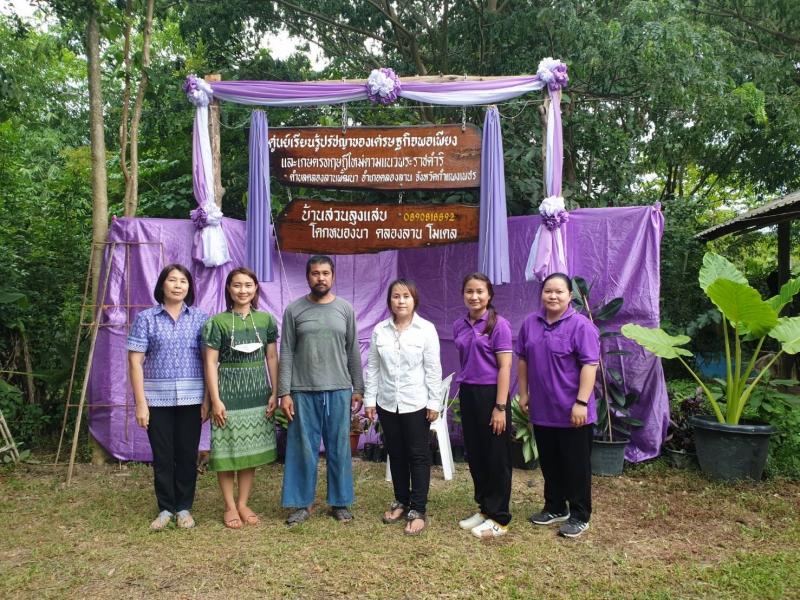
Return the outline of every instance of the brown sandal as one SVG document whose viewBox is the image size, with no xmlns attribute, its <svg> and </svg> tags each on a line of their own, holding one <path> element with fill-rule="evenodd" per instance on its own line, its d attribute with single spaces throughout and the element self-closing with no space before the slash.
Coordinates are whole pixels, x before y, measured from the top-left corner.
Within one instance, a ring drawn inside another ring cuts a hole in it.
<svg viewBox="0 0 800 600">
<path fill-rule="evenodd" d="M 223 516 L 223 522 L 226 527 L 232 529 L 240 529 L 242 526 L 242 521 L 238 512 L 235 508 L 225 512 Z M 236 516 L 229 516 L 234 515 Z"/>
<path fill-rule="evenodd" d="M 240 511 L 239 514 L 241 518 L 242 523 L 253 526 L 260 524 L 260 518 L 253 511 L 248 508 L 248 513 L 244 513 Z"/>
</svg>

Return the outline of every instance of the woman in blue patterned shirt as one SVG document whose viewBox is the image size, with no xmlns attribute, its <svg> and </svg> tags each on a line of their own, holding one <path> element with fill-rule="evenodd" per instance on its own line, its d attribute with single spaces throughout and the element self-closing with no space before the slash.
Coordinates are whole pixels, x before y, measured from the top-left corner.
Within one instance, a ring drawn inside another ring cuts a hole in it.
<svg viewBox="0 0 800 600">
<path fill-rule="evenodd" d="M 149 528 L 162 531 L 175 519 L 177 527 L 187 529 L 196 524 L 190 512 L 195 494 L 197 457 L 202 421 L 206 418 L 203 401 L 205 393 L 203 371 L 201 333 L 208 316 L 201 310 L 192 306 L 194 299 L 193 279 L 187 268 L 179 264 L 170 264 L 161 271 L 153 292 L 157 305 L 138 314 L 129 333 L 127 343 L 130 380 L 135 400 L 137 424 L 146 429 L 152 450 L 155 492 L 160 512 Z"/>
</svg>

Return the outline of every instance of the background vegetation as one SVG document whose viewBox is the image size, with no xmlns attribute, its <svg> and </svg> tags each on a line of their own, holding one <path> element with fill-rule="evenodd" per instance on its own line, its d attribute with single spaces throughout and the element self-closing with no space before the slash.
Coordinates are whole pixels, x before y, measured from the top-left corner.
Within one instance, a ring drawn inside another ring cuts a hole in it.
<svg viewBox="0 0 800 600">
<path fill-rule="evenodd" d="M 0 269 L 0 405 L 21 440 L 31 446 L 59 425 L 90 248 L 93 212 L 106 224 L 113 214 L 185 218 L 192 207 L 190 136 L 192 111 L 179 88 L 186 74 L 219 72 L 224 79 L 292 80 L 362 78 L 375 66 L 391 66 L 401 75 L 446 73 L 492 75 L 532 73 L 543 56 L 559 57 L 569 64 L 570 85 L 564 98 L 565 194 L 571 208 L 661 203 L 667 222 L 662 248 L 662 317 L 668 329 L 696 328 L 712 338 L 716 332 L 695 280 L 704 248 L 692 238 L 698 231 L 800 187 L 800 4 L 793 0 L 627 0 L 546 2 L 537 0 L 405 0 L 401 2 L 337 0 L 248 1 L 244 0 L 33 0 L 39 12 L 23 19 L 7 8 L 0 23 Z M 510 215 L 533 214 L 542 198 L 540 98 L 530 97 L 501 105 Z M 226 104 L 222 112 L 224 210 L 228 216 L 244 217 L 246 202 L 248 109 Z M 765 286 L 776 264 L 774 231 L 761 231 L 744 236 L 723 238 L 713 246 L 736 263 L 756 285 Z M 350 106 L 349 113 L 356 123 L 460 122 L 460 110 L 402 104 L 396 107 Z M 101 99 L 107 208 L 97 200 L 104 192 L 92 183 L 89 86 L 91 48 L 97 48 Z M 269 110 L 270 124 L 337 124 L 341 118 L 339 109 Z M 264 42 L 284 30 L 302 40 L 297 51 L 284 58 L 273 57 Z M 131 204 L 132 132 L 138 135 L 138 193 Z M 321 49 L 323 63 L 313 65 L 305 52 L 312 44 Z M 273 185 L 276 211 L 286 200 L 286 189 Z M 433 201 L 477 200 L 457 194 L 424 198 Z M 468 109 L 468 120 L 482 123 L 482 108 Z M 796 226 L 792 237 L 796 266 L 800 237 Z M 305 190 L 308 195 L 336 195 Z"/>
</svg>

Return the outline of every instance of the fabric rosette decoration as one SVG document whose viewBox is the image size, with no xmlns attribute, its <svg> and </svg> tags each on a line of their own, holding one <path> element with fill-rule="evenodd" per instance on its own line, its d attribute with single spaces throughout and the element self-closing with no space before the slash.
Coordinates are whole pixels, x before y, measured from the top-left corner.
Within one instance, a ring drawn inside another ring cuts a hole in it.
<svg viewBox="0 0 800 600">
<path fill-rule="evenodd" d="M 525 276 L 528 281 L 535 279 L 542 281 L 549 275 L 555 272 L 568 273 L 566 250 L 566 229 L 564 225 L 569 221 L 569 215 L 565 208 L 564 198 L 560 196 L 549 196 L 542 201 L 539 207 L 542 223 L 537 231 L 525 270 Z"/>
<path fill-rule="evenodd" d="M 537 69 L 537 75 L 541 81 L 545 83 L 550 91 L 557 91 L 566 87 L 569 80 L 566 64 L 559 60 L 548 57 L 541 60 Z"/>
<path fill-rule="evenodd" d="M 399 78 L 391 68 L 382 68 L 372 70 L 367 80 L 366 84 L 368 95 L 370 101 L 384 105 L 390 104 L 397 100 L 401 87 L 401 83 Z"/>
<path fill-rule="evenodd" d="M 203 79 L 198 77 L 194 74 L 187 75 L 183 88 L 189 101 L 196 107 L 204 107 L 209 105 L 213 97 L 213 91 L 209 84 Z"/>
</svg>

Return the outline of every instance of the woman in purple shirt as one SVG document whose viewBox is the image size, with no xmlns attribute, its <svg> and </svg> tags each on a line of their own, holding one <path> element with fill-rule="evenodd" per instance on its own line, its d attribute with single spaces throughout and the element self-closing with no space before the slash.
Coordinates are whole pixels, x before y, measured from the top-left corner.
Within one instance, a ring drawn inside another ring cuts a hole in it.
<svg viewBox="0 0 800 600">
<path fill-rule="evenodd" d="M 194 498 L 197 472 L 196 465 L 202 422 L 207 415 L 202 407 L 205 393 L 201 344 L 201 332 L 208 315 L 193 306 L 194 290 L 191 273 L 181 264 L 170 264 L 160 272 L 153 294 L 158 305 L 138 313 L 128 335 L 127 344 L 130 381 L 135 401 L 135 415 L 138 425 L 146 429 L 153 455 L 154 484 L 159 514 L 149 527 L 153 530 L 164 530 L 174 518 L 178 528 L 188 529 L 196 525 L 190 511 Z"/>
<path fill-rule="evenodd" d="M 534 430 L 544 482 L 544 508 L 528 519 L 539 526 L 563 522 L 558 532 L 563 537 L 578 537 L 587 529 L 591 513 L 591 472 L 590 457 L 596 409 L 593 389 L 599 357 L 599 332 L 591 321 L 571 307 L 571 279 L 562 273 L 553 273 L 544 280 L 541 293 L 542 309 L 527 316 L 521 327 L 515 346 L 515 352 L 519 359 L 518 372 L 520 407 L 529 414 Z"/>
<path fill-rule="evenodd" d="M 509 321 L 497 314 L 491 302 L 494 294 L 490 280 L 483 273 L 473 273 L 464 278 L 461 292 L 469 313 L 453 323 L 454 342 L 459 352 L 461 370 L 456 380 L 460 385 L 459 396 L 465 447 L 474 487 L 474 498 L 478 506 L 478 512 L 459 522 L 460 528 L 471 531 L 477 538 L 489 538 L 505 535 L 510 520 L 511 464 L 510 415 L 507 402 L 510 380 L 512 352 L 512 337 Z"/>
</svg>

